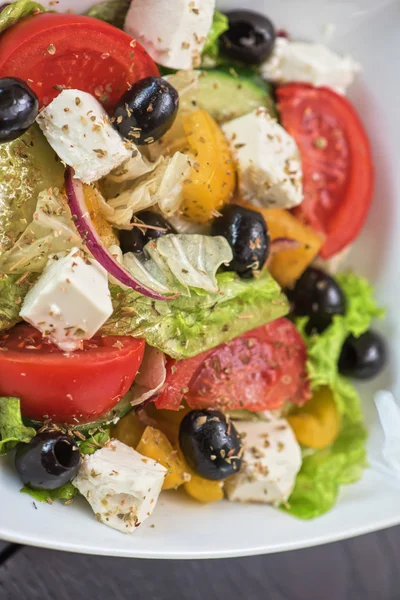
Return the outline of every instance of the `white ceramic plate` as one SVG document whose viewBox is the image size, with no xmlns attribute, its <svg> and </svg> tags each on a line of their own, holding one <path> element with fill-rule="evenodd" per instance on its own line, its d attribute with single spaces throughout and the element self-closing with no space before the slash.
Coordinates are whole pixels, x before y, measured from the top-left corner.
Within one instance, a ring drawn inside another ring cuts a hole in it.
<svg viewBox="0 0 400 600">
<path fill-rule="evenodd" d="M 391 389 L 400 400 L 400 317 L 395 305 L 399 297 L 399 258 L 400 204 L 396 200 L 396 190 L 400 190 L 400 125 L 398 102 L 400 96 L 399 73 L 400 40 L 398 33 L 400 18 L 400 2 L 379 0 L 344 0 L 340 2 L 325 0 L 233 0 L 220 2 L 221 7 L 254 8 L 272 17 L 278 27 L 284 27 L 295 37 L 322 41 L 334 24 L 337 30 L 329 41 L 331 48 L 350 53 L 362 64 L 363 71 L 351 95 L 370 134 L 376 164 L 377 178 L 375 200 L 368 222 L 351 258 L 351 264 L 375 283 L 379 300 L 388 307 L 388 317 L 381 327 L 391 347 L 391 364 L 380 380 L 361 388 L 367 424 L 370 431 L 368 449 L 371 466 L 359 483 L 344 488 L 337 506 L 329 514 L 311 522 L 303 522 L 265 506 L 222 503 L 203 507 L 176 493 L 163 493 L 153 516 L 132 536 L 123 535 L 97 523 L 88 505 L 82 500 L 71 506 L 33 504 L 31 497 L 19 494 L 20 484 L 11 465 L 5 459 L 0 464 L 0 539 L 64 550 L 97 554 L 149 558 L 218 558 L 275 552 L 315 545 L 348 537 L 400 523 L 399 489 L 393 479 L 381 472 L 380 449 L 382 438 L 373 401 L 373 392 L 380 388 Z M 62 0 L 57 7 L 83 10 L 94 3 L 90 0 Z"/>
</svg>

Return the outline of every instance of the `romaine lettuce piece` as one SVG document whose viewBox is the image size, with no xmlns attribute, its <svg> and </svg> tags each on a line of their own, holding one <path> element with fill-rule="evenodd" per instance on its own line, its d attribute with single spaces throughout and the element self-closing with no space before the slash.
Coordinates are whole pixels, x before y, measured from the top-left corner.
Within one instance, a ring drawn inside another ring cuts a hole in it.
<svg viewBox="0 0 400 600">
<path fill-rule="evenodd" d="M 103 328 L 102 333 L 108 335 L 131 335 L 145 339 L 149 345 L 156 347 L 176 359 L 180 359 L 196 355 L 288 313 L 288 302 L 277 284 L 266 270 L 253 279 L 241 279 L 232 272 L 217 274 L 218 293 L 201 293 L 194 291 L 190 297 L 182 295 L 175 299 L 167 302 L 155 301 L 131 291 L 125 291 L 117 286 L 112 286 L 111 291 L 114 309 L 113 315 Z"/>
<path fill-rule="evenodd" d="M 212 25 L 208 35 L 206 43 L 203 49 L 203 54 L 206 54 L 214 59 L 218 58 L 219 52 L 219 38 L 224 32 L 228 30 L 229 26 L 228 17 L 216 9 L 214 12 Z"/>
<path fill-rule="evenodd" d="M 77 488 L 70 482 L 62 486 L 53 490 L 45 490 L 33 489 L 27 486 L 23 487 L 20 491 L 31 496 L 36 500 L 40 502 L 45 502 L 52 503 L 53 501 L 60 500 L 71 501 L 78 492 Z"/>
<path fill-rule="evenodd" d="M 27 427 L 23 424 L 20 407 L 20 401 L 18 398 L 10 397 L 0 397 L 0 455 L 4 455 L 11 451 L 18 443 L 29 443 L 32 438 L 36 435 L 36 431 L 31 427 Z"/>
<path fill-rule="evenodd" d="M 109 0 L 97 4 L 90 8 L 85 14 L 111 24 L 118 28 L 123 29 L 126 16 L 130 4 L 129 0 Z"/>
<path fill-rule="evenodd" d="M 50 254 L 70 250 L 74 247 L 82 246 L 82 241 L 74 224 L 70 210 L 65 196 L 59 192 L 57 188 L 47 189 L 39 194 L 35 211 L 31 221 L 14 246 L 0 257 L 0 272 L 15 274 L 41 273 L 46 265 Z"/>
<path fill-rule="evenodd" d="M 367 465 L 365 444 L 366 434 L 364 426 L 359 423 L 346 423 L 339 436 L 330 448 L 316 452 L 303 458 L 301 470 L 297 477 L 295 487 L 286 506 L 282 507 L 286 512 L 303 519 L 310 519 L 320 516 L 332 508 L 336 502 L 340 485 L 353 483 L 361 478 L 363 470 Z"/>
<path fill-rule="evenodd" d="M 194 234 L 168 234 L 146 244 L 143 255 L 128 253 L 123 256 L 123 264 L 137 280 L 147 287 L 161 293 L 172 293 L 177 292 L 189 296 L 193 288 L 201 293 L 205 292 L 214 293 L 218 292 L 218 283 L 216 279 L 216 273 L 221 264 L 229 264 L 232 259 L 232 250 L 226 239 L 221 236 L 209 236 Z"/>
<path fill-rule="evenodd" d="M 10 276 L 0 273 L 0 332 L 10 328 L 21 320 L 19 314 L 23 299 L 31 286 L 34 282 L 35 277 L 33 276 L 26 277 L 14 276 Z"/>
<path fill-rule="evenodd" d="M 64 169 L 38 127 L 34 124 L 23 136 L 11 142 L 0 144 L 0 255 L 14 245 L 18 238 L 31 222 L 38 199 L 39 192 L 52 187 L 62 187 Z M 0 21 L 4 12 L 20 3 L 16 3 L 3 10 L 0 14 Z"/>
<path fill-rule="evenodd" d="M 40 4 L 32 0 L 19 0 L 11 4 L 10 4 L 1 10 L 0 17 L 0 33 L 14 25 L 22 18 L 41 12 L 49 12 Z"/>
</svg>

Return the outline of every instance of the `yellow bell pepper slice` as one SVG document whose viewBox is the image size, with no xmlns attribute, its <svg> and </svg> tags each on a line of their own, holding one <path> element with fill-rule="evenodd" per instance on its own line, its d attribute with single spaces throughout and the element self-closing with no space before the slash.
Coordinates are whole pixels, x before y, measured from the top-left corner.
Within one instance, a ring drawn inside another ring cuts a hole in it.
<svg viewBox="0 0 400 600">
<path fill-rule="evenodd" d="M 222 207 L 231 197 L 235 188 L 236 180 L 234 164 L 225 138 L 220 128 L 214 119 L 205 110 L 198 110 L 183 117 L 183 126 L 188 140 L 190 151 L 195 156 L 195 161 L 183 186 L 183 195 L 182 214 L 189 220 L 201 223 L 209 222 Z"/>
<path fill-rule="evenodd" d="M 84 184 L 83 189 L 85 201 L 91 219 L 97 232 L 100 236 L 105 246 L 108 247 L 118 243 L 118 239 L 112 227 L 105 218 L 101 211 L 99 193 L 95 187 Z"/>
<path fill-rule="evenodd" d="M 209 503 L 221 501 L 224 497 L 223 486 L 222 482 L 218 481 L 214 481 L 203 478 L 191 471 L 189 471 L 192 479 L 184 484 L 184 489 L 186 493 L 199 502 L 206 504 Z"/>
<path fill-rule="evenodd" d="M 332 392 L 328 387 L 325 386 L 318 389 L 314 394 L 311 400 L 302 407 L 294 410 L 294 413 L 288 415 L 287 419 L 295 434 L 297 441 L 302 445 L 317 449 L 323 449 L 329 446 L 338 436 L 340 429 L 340 417 Z"/>
<path fill-rule="evenodd" d="M 111 429 L 111 437 L 116 439 L 125 444 L 135 449 L 137 446 L 142 436 L 145 427 L 140 423 L 133 410 L 127 415 L 118 421 L 118 423 Z"/>
<path fill-rule="evenodd" d="M 149 416 L 157 422 L 157 426 L 167 437 L 172 444 L 178 446 L 179 430 L 180 424 L 184 417 L 190 410 L 188 407 L 182 408 L 178 411 L 163 409 L 157 409 L 155 405 L 151 403 L 146 407 L 146 411 Z"/>
<path fill-rule="evenodd" d="M 165 490 L 177 488 L 185 482 L 189 477 L 185 464 L 164 433 L 155 428 L 148 426 L 145 430 L 136 449 L 139 453 L 160 463 L 169 471 L 165 478 L 162 489 Z"/>
<path fill-rule="evenodd" d="M 245 203 L 246 207 L 261 213 L 265 217 L 270 235 L 271 241 L 280 238 L 289 238 L 299 242 L 298 247 L 289 249 L 282 250 L 272 255 L 268 263 L 268 270 L 277 282 L 283 287 L 290 287 L 294 285 L 297 280 L 318 254 L 323 244 L 324 240 L 322 235 L 300 221 L 289 212 L 282 209 L 263 209 Z"/>
</svg>

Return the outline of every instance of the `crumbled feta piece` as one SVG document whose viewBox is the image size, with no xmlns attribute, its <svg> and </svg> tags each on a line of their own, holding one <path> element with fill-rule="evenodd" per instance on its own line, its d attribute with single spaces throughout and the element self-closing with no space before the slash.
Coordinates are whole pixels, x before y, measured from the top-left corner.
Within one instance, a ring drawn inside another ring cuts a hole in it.
<svg viewBox="0 0 400 600">
<path fill-rule="evenodd" d="M 272 208 L 289 208 L 299 205 L 303 199 L 302 186 L 302 173 L 300 153 L 295 141 L 276 120 L 271 117 L 266 109 L 260 108 L 248 114 L 225 123 L 222 128 L 230 146 L 231 151 L 236 161 L 239 175 L 239 185 L 242 198 L 259 207 Z"/>
<path fill-rule="evenodd" d="M 79 90 L 69 89 L 63 91 L 47 106 L 38 114 L 37 121 L 52 148 L 65 163 L 73 168 L 75 172 L 75 176 L 85 183 L 96 181 L 110 172 L 132 156 L 133 149 L 138 152 L 133 145 L 123 141 L 119 134 L 112 126 L 104 107 L 90 94 Z"/>
<path fill-rule="evenodd" d="M 211 28 L 215 6 L 215 0 L 132 0 L 126 19 L 124 28 L 127 33 L 138 40 L 142 44 L 154 61 L 166 67 L 177 69 L 188 69 L 200 66 L 201 54 Z"/>
<path fill-rule="evenodd" d="M 229 500 L 243 502 L 257 502 L 277 505 L 287 500 L 293 489 L 297 473 L 300 469 L 302 461 L 300 447 L 286 419 L 276 419 L 268 422 L 236 422 L 235 426 L 243 438 L 244 449 L 243 462 L 240 472 L 227 480 L 224 488 Z"/>
<path fill-rule="evenodd" d="M 20 314 L 22 318 L 33 325 L 60 348 L 67 352 L 80 348 L 82 341 L 92 338 L 100 328 L 111 315 L 113 310 L 108 284 L 107 272 L 100 264 L 77 248 L 73 248 L 68 255 L 62 254 L 56 254 L 50 257 L 42 274 L 26 296 Z"/>
<path fill-rule="evenodd" d="M 327 86 L 342 94 L 344 94 L 353 81 L 355 75 L 360 69 L 358 64 L 350 57 L 341 57 L 322 44 L 292 41 L 282 37 L 278 37 L 271 55 L 261 67 L 261 74 L 267 79 L 277 83 L 300 82 L 308 83 L 318 86 Z"/>
<path fill-rule="evenodd" d="M 166 475 L 168 471 L 162 465 L 152 459 L 143 456 L 128 446 L 116 440 L 113 440 L 92 455 L 86 455 L 83 459 L 79 472 L 73 483 L 90 504 L 98 520 L 110 527 L 125 533 L 132 533 L 153 512 Z"/>
</svg>

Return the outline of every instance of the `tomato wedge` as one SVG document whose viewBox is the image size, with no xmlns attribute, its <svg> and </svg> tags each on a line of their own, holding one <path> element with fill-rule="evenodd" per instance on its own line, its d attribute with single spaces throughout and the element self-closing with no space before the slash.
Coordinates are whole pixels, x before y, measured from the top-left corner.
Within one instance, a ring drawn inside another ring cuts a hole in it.
<svg viewBox="0 0 400 600">
<path fill-rule="evenodd" d="M 49 341 L 43 338 L 39 331 L 28 325 L 23 324 L 15 327 L 7 333 L 0 334 L 0 396 L 14 396 L 20 398 L 23 416 L 41 421 L 47 418 L 59 423 L 66 423 L 75 425 L 95 420 L 113 408 L 126 393 L 134 381 L 143 358 L 145 342 L 131 337 L 95 337 L 85 342 L 83 350 L 65 354 Z"/>
<path fill-rule="evenodd" d="M 106 108 L 111 109 L 123 92 L 127 90 L 131 84 L 145 77 L 159 74 L 158 68 L 142 46 L 122 31 L 105 22 L 86 16 L 70 14 L 38 14 L 22 20 L 2 34 L 0 46 L 0 77 L 19 77 L 28 83 L 38 96 L 41 106 L 49 104 L 60 92 L 63 88 L 70 88 L 88 92 L 96 96 Z"/>
<path fill-rule="evenodd" d="M 166 385 L 156 402 L 157 408 L 162 409 L 178 410 L 183 398 L 191 408 L 246 409 L 252 411 L 259 411 L 279 408 L 286 402 L 304 404 L 311 396 L 305 368 L 307 355 L 305 344 L 295 326 L 288 320 L 281 318 L 196 357 L 169 364 Z"/>
<path fill-rule="evenodd" d="M 295 211 L 296 216 L 327 236 L 320 253 L 323 258 L 329 258 L 350 244 L 358 235 L 365 221 L 372 199 L 374 183 L 374 170 L 369 140 L 362 124 L 354 108 L 346 98 L 327 88 L 316 88 L 310 85 L 293 83 L 277 88 L 277 96 L 282 125 L 295 139 L 301 152 L 303 167 L 304 201 Z"/>
</svg>

